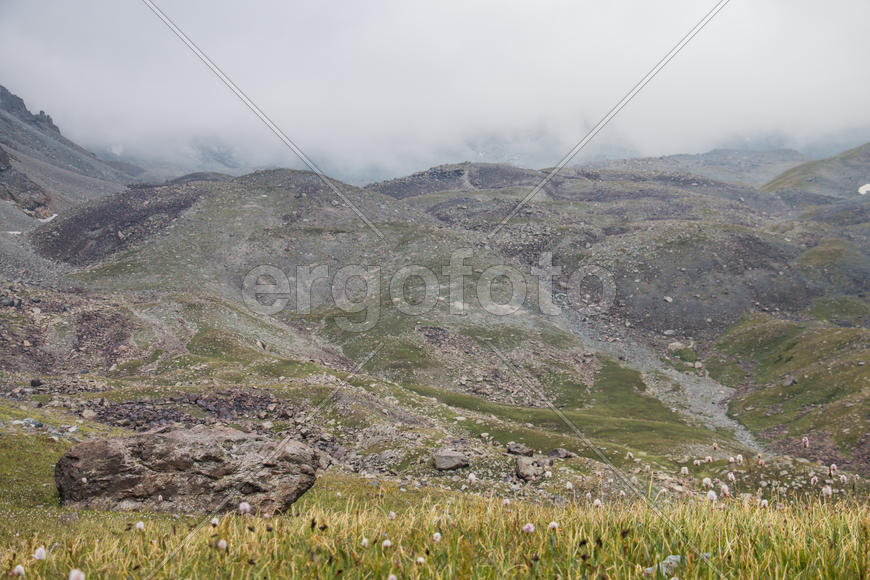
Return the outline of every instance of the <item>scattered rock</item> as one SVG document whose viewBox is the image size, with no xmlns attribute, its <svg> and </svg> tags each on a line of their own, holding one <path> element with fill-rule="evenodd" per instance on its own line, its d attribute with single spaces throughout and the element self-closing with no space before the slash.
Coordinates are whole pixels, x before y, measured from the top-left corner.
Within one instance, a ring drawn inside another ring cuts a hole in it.
<svg viewBox="0 0 870 580">
<path fill-rule="evenodd" d="M 554 448 L 547 453 L 547 456 L 553 458 L 564 459 L 577 457 L 577 454 L 567 450 L 563 448 Z"/>
<path fill-rule="evenodd" d="M 534 453 L 532 449 L 522 443 L 512 442 L 507 445 L 507 453 L 514 455 L 531 457 Z"/>
<path fill-rule="evenodd" d="M 148 510 L 165 512 L 210 513 L 217 510 L 231 512 L 240 501 L 247 501 L 258 512 L 272 513 L 284 511 L 315 483 L 315 469 L 322 466 L 323 458 L 318 452 L 296 441 L 281 443 L 226 427 L 208 428 L 200 425 L 189 429 L 164 430 L 122 438 L 90 440 L 72 447 L 55 466 L 55 479 L 62 504 L 82 509 L 117 510 Z"/>
<path fill-rule="evenodd" d="M 787 387 L 795 385 L 798 382 L 796 378 L 792 375 L 787 375 L 783 378 L 782 382 L 782 386 Z"/>
</svg>

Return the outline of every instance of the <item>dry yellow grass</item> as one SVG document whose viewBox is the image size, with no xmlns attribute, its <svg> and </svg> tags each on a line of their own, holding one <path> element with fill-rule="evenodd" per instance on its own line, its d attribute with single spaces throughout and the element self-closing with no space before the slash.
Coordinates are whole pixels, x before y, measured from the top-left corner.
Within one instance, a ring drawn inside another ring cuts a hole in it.
<svg viewBox="0 0 870 580">
<path fill-rule="evenodd" d="M 425 490 L 403 492 L 389 484 L 374 486 L 355 478 L 324 477 L 288 514 L 272 518 L 235 515 L 223 516 L 216 527 L 192 518 L 89 513 L 69 524 L 69 514 L 54 507 L 17 513 L 6 506 L 2 528 L 14 527 L 16 516 L 67 522 L 15 540 L 0 550 L 0 573 L 11 572 L 15 565 L 23 565 L 27 578 L 66 578 L 73 567 L 83 570 L 88 578 L 386 578 L 393 573 L 399 578 L 619 578 L 644 577 L 644 570 L 675 554 L 681 556 L 681 563 L 667 578 L 870 578 L 870 512 L 866 503 L 847 499 L 828 503 L 821 500 L 763 508 L 754 502 L 735 500 L 715 502 L 676 500 L 663 503 L 659 514 L 642 500 L 605 504 L 599 509 L 584 501 L 563 506 L 545 506 L 515 501 L 506 506 L 501 499 Z M 31 555 L 42 544 L 49 553 L 45 561 L 36 561 Z M 534 524 L 534 533 L 522 532 L 526 523 Z M 134 528 L 137 520 L 144 521 L 144 532 Z M 217 547 L 220 540 L 227 542 L 226 551 Z M 548 529 L 549 522 L 556 522 L 558 529 Z"/>
</svg>

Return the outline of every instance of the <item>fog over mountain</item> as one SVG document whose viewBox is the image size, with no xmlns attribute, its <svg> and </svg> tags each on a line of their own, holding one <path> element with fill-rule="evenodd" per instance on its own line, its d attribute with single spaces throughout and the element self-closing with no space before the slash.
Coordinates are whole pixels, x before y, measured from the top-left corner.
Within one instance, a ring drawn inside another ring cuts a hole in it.
<svg viewBox="0 0 870 580">
<path fill-rule="evenodd" d="M 592 8 L 581 3 L 554 2 L 536 6 L 515 2 L 443 3 L 421 7 L 398 2 L 322 4 L 264 1 L 248 11 L 233 3 L 196 0 L 158 6 L 304 150 L 330 174 L 357 183 L 403 174 L 439 163 L 464 160 L 510 162 L 529 167 L 553 166 L 714 4 L 710 2 L 637 2 Z M 859 1 L 730 2 L 582 153 L 585 159 L 704 151 L 721 146 L 754 148 L 793 147 L 821 156 L 870 140 L 870 74 L 866 24 L 870 18 L 870 3 Z M 49 110 L 65 135 L 95 151 L 159 165 L 238 171 L 256 166 L 301 166 L 294 156 L 143 3 L 95 1 L 38 3 L 6 0 L 0 21 L 0 81 L 36 109 Z"/>
</svg>

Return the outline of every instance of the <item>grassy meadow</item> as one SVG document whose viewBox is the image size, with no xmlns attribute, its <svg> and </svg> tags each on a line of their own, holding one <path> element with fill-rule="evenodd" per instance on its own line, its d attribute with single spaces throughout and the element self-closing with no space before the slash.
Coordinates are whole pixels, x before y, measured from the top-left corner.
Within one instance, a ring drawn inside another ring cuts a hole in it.
<svg viewBox="0 0 870 580">
<path fill-rule="evenodd" d="M 17 496 L 18 504 L 5 498 L 0 506 L 0 575 L 22 565 L 26 578 L 67 578 L 71 569 L 81 569 L 88 578 L 389 578 L 391 574 L 399 578 L 631 578 L 636 577 L 727 578 L 867 578 L 870 573 L 870 510 L 866 504 L 846 497 L 829 503 L 819 498 L 796 504 L 786 501 L 765 508 L 753 500 L 660 499 L 655 505 L 641 499 L 607 502 L 598 507 L 581 495 L 563 505 L 541 505 L 487 496 L 485 488 L 469 495 L 426 488 L 403 490 L 394 485 L 326 472 L 290 513 L 270 518 L 248 515 L 224 515 L 213 526 L 209 518 L 123 513 L 70 512 L 54 505 L 47 490 L 42 498 Z M 673 569 L 655 567 L 674 554 L 682 559 Z M 32 556 L 41 545 L 48 554 L 43 561 Z M 523 531 L 531 523 L 535 531 Z"/>
</svg>

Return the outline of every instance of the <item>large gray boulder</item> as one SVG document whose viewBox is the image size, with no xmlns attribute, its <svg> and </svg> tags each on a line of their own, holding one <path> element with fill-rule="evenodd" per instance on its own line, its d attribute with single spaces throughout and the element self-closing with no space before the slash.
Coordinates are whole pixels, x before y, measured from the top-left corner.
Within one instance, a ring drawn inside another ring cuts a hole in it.
<svg viewBox="0 0 870 580">
<path fill-rule="evenodd" d="M 233 511 L 241 501 L 249 502 L 255 512 L 272 513 L 284 511 L 315 483 L 315 471 L 325 459 L 319 452 L 297 441 L 281 442 L 229 428 L 199 425 L 189 429 L 165 429 L 128 437 L 90 440 L 71 447 L 55 466 L 55 479 L 62 504 L 87 509 L 110 510 L 144 510 L 164 512 L 204 513 Z"/>
<path fill-rule="evenodd" d="M 442 471 L 453 470 L 469 466 L 468 458 L 462 453 L 455 450 L 445 448 L 437 451 L 433 454 L 433 462 L 435 469 Z"/>
<path fill-rule="evenodd" d="M 521 479 L 528 482 L 532 482 L 536 481 L 542 476 L 544 472 L 552 466 L 553 460 L 550 458 L 537 455 L 533 457 L 521 456 L 516 456 L 516 463 L 515 474 Z"/>
</svg>

